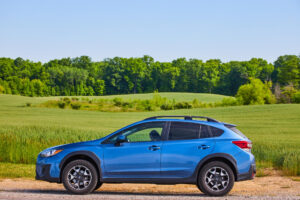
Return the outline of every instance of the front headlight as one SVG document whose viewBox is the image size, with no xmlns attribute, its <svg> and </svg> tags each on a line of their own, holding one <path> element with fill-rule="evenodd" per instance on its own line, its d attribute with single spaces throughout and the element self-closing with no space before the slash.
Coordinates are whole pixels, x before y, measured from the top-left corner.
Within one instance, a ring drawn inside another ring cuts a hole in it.
<svg viewBox="0 0 300 200">
<path fill-rule="evenodd" d="M 60 149 L 52 149 L 50 150 L 46 150 L 40 153 L 40 156 L 43 157 L 48 157 L 53 156 L 61 152 L 62 151 L 64 150 Z"/>
</svg>

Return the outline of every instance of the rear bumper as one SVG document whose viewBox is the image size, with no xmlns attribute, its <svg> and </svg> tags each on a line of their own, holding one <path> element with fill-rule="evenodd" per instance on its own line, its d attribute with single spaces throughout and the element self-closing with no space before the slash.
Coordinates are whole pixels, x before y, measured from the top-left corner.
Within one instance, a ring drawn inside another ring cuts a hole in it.
<svg viewBox="0 0 300 200">
<path fill-rule="evenodd" d="M 52 164 L 37 164 L 36 167 L 36 175 L 35 179 L 38 180 L 42 180 L 50 182 L 54 182 L 59 183 L 60 181 L 60 179 L 59 178 L 51 177 L 50 173 L 51 165 Z"/>
<path fill-rule="evenodd" d="M 249 171 L 245 173 L 239 174 L 237 174 L 236 182 L 237 181 L 241 181 L 250 180 L 254 178 L 256 173 L 256 164 L 254 163 L 255 164 L 251 164 Z"/>
</svg>

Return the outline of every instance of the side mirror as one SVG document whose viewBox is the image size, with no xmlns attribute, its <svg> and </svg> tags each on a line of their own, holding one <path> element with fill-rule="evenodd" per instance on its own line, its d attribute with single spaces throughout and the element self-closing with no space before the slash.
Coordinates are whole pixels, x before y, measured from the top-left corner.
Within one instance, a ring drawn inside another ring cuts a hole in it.
<svg viewBox="0 0 300 200">
<path fill-rule="evenodd" d="M 120 146 L 121 143 L 128 142 L 127 138 L 125 138 L 127 137 L 123 135 L 119 135 L 116 140 L 116 141 L 115 145 L 118 146 Z"/>
</svg>

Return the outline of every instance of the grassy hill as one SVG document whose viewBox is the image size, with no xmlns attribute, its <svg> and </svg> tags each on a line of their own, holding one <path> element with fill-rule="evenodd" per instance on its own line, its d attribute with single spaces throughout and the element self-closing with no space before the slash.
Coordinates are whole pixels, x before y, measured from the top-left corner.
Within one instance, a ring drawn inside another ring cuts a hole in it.
<svg viewBox="0 0 300 200">
<path fill-rule="evenodd" d="M 203 109 L 188 109 L 168 111 L 148 112 L 129 112 L 118 113 L 75 110 L 52 109 L 36 107 L 25 107 L 25 102 L 38 103 L 55 97 L 44 97 L 36 98 L 8 95 L 0 95 L 0 162 L 23 163 L 35 163 L 36 156 L 43 149 L 55 145 L 85 140 L 96 139 L 108 134 L 126 125 L 153 115 L 198 115 L 207 116 L 230 123 L 237 124 L 239 129 L 247 135 L 253 142 L 253 151 L 260 166 L 272 166 L 284 170 L 286 174 L 295 175 L 300 175 L 300 105 L 292 104 L 265 105 L 257 106 L 246 106 L 224 107 Z M 177 96 L 179 98 L 196 98 L 192 96 L 197 94 L 177 93 L 161 93 L 161 95 Z M 221 95 L 215 95 L 203 94 L 207 100 L 222 97 Z M 139 94 L 145 98 L 148 96 L 151 98 L 151 94 Z M 126 96 L 131 99 L 130 95 L 121 95 Z M 97 97 L 100 98 L 109 98 L 107 97 Z"/>
</svg>

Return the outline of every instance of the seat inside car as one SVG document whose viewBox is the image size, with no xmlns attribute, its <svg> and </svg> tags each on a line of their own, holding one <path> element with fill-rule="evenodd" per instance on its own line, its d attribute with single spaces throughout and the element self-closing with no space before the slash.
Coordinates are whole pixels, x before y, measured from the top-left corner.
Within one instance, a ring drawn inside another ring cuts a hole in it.
<svg viewBox="0 0 300 200">
<path fill-rule="evenodd" d="M 152 141 L 157 141 L 161 140 L 161 136 L 159 134 L 156 130 L 152 130 L 149 134 Z"/>
</svg>

